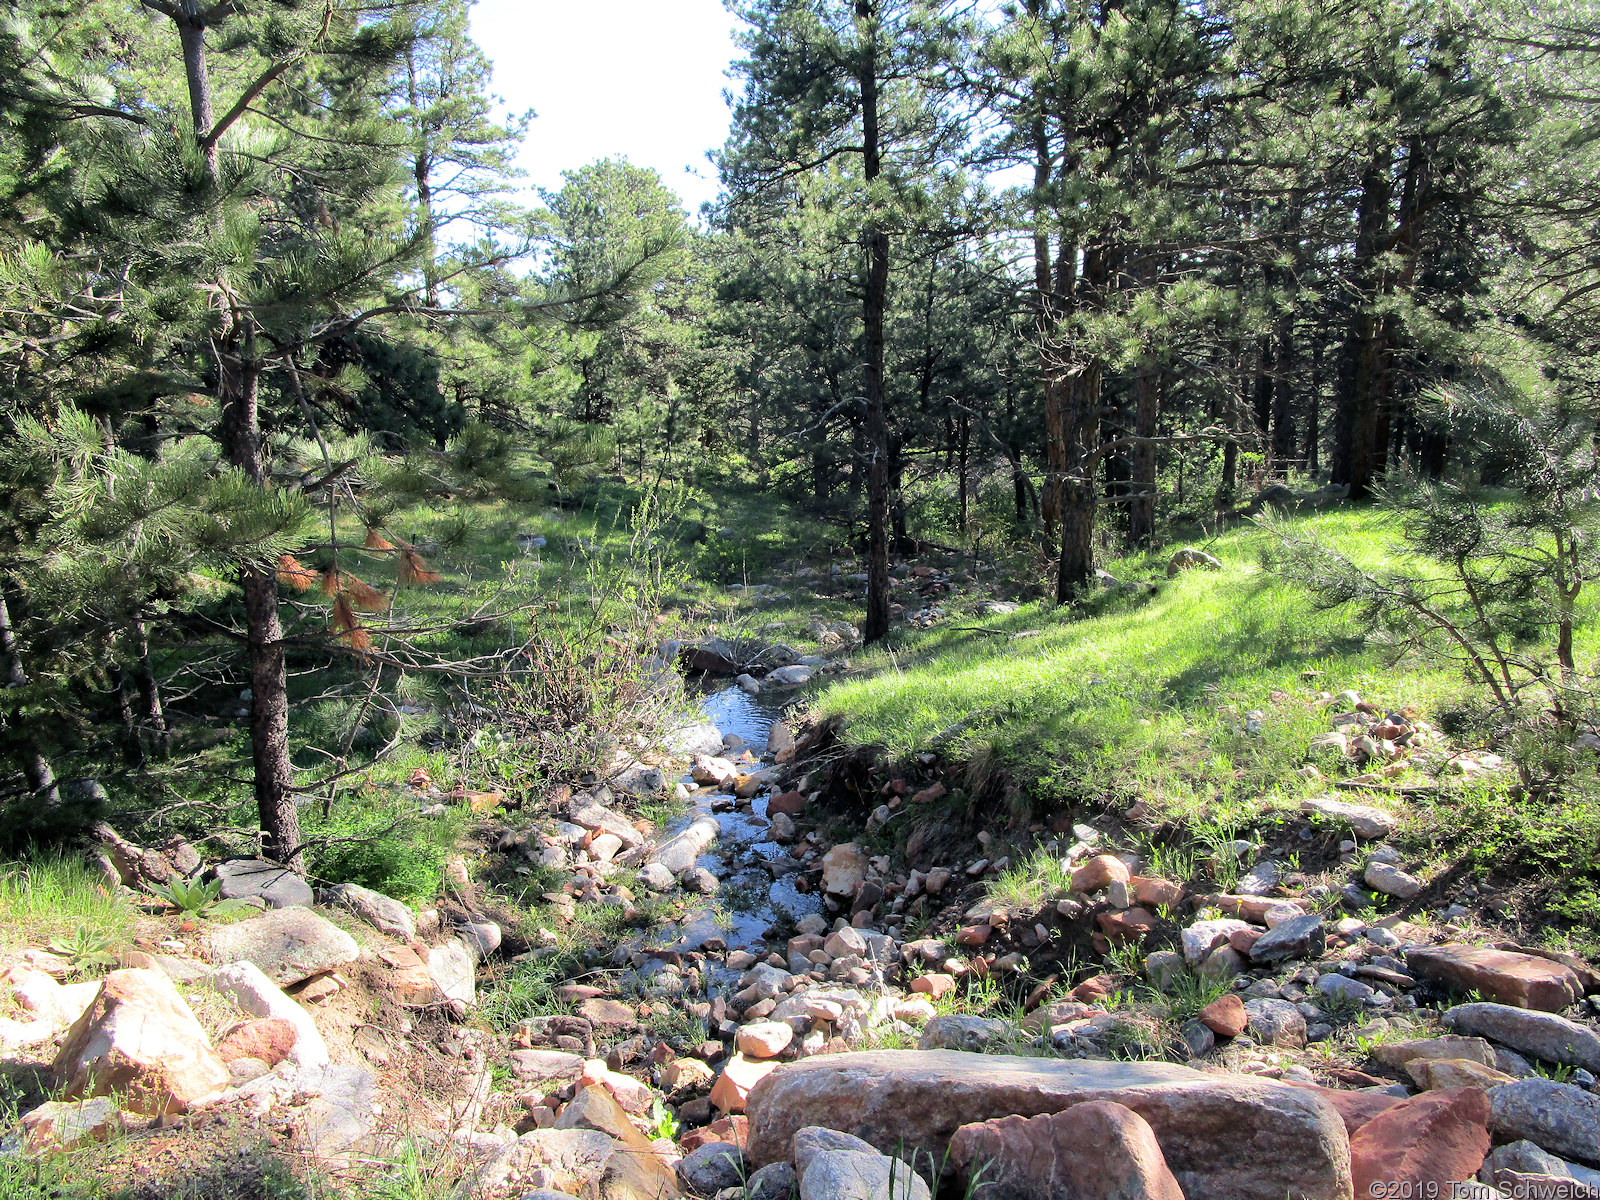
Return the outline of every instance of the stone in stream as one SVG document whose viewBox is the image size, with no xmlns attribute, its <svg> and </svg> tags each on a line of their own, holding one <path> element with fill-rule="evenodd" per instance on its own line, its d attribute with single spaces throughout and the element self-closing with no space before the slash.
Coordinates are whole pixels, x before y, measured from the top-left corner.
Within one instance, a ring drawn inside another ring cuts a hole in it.
<svg viewBox="0 0 1600 1200">
<path fill-rule="evenodd" d="M 715 724 L 707 721 L 681 727 L 668 733 L 663 740 L 665 747 L 673 754 L 688 757 L 696 755 L 715 755 L 720 753 L 723 745 L 723 735 Z"/>
<path fill-rule="evenodd" d="M 1446 1025 L 1464 1034 L 1490 1039 L 1520 1052 L 1550 1062 L 1582 1067 L 1600 1075 L 1600 1033 L 1556 1014 L 1491 1003 L 1469 1003 L 1449 1009 L 1442 1018 Z"/>
<path fill-rule="evenodd" d="M 959 1126 L 1012 1115 L 1027 1117 L 1059 1111 L 1089 1100 L 1112 1100 L 1135 1111 L 1148 1123 L 1188 1200 L 1351 1200 L 1348 1139 L 1339 1113 L 1315 1093 L 1245 1076 L 1205 1073 L 1166 1063 L 1038 1059 L 944 1051 L 869 1051 L 806 1058 L 780 1067 L 755 1085 L 749 1097 L 751 1161 L 759 1166 L 791 1156 L 795 1132 L 808 1125 L 843 1126 L 883 1151 L 930 1154 L 940 1163 Z"/>
<path fill-rule="evenodd" d="M 661 844 L 650 855 L 648 862 L 657 863 L 672 873 L 675 878 L 696 865 L 696 860 L 719 834 L 719 827 L 716 821 L 708 816 L 696 820 L 685 829 Z"/>
</svg>

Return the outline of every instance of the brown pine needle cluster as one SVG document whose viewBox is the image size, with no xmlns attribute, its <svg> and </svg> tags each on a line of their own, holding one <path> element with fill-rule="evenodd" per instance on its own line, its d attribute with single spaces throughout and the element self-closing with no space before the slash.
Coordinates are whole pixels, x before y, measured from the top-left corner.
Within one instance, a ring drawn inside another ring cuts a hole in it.
<svg viewBox="0 0 1600 1200">
<path fill-rule="evenodd" d="M 293 555 L 286 553 L 280 556 L 277 562 L 276 575 L 278 582 L 300 592 L 305 592 L 316 586 L 318 579 L 317 573 L 304 566 Z"/>
<path fill-rule="evenodd" d="M 371 648 L 372 640 L 369 631 L 361 625 L 352 608 L 349 598 L 341 593 L 334 601 L 332 612 L 333 625 L 341 640 L 355 650 L 365 651 Z"/>
<path fill-rule="evenodd" d="M 418 584 L 429 585 L 439 583 L 442 578 L 440 574 L 429 569 L 425 561 L 415 550 L 408 548 L 402 551 L 399 572 L 399 581 L 403 584 Z"/>
<path fill-rule="evenodd" d="M 346 599 L 357 608 L 371 612 L 381 611 L 388 603 L 387 593 L 381 591 L 350 573 L 331 568 L 322 575 L 322 589 L 325 594 L 336 599 Z"/>
<path fill-rule="evenodd" d="M 394 544 L 387 540 L 376 528 L 368 529 L 364 545 L 366 549 L 377 551 L 391 551 L 395 549 Z"/>
</svg>

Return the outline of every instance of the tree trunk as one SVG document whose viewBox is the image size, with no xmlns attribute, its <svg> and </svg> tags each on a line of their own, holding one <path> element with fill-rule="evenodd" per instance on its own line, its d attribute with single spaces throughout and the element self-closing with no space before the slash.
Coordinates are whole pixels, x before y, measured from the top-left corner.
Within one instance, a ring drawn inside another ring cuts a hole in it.
<svg viewBox="0 0 1600 1200">
<path fill-rule="evenodd" d="M 18 723 L 14 730 L 19 759 L 33 800 L 47 809 L 59 809 L 62 803 L 58 785 L 48 760 L 25 728 Z M 5 595 L 0 590 L 0 655 L 5 673 L 5 687 L 9 690 L 27 686 L 28 678 L 18 649 Z"/>
<path fill-rule="evenodd" d="M 1347 486 L 1352 500 L 1370 497 L 1375 473 L 1381 469 L 1382 446 L 1374 443 L 1378 430 L 1380 395 L 1385 361 L 1382 324 L 1374 308 L 1379 293 L 1378 260 L 1387 233 L 1392 186 L 1390 171 L 1392 153 L 1386 148 L 1376 153 L 1362 176 L 1352 280 L 1356 290 L 1336 378 L 1332 483 Z"/>
<path fill-rule="evenodd" d="M 860 238 L 867 265 L 863 298 L 864 378 L 869 464 L 868 487 L 868 581 L 863 640 L 869 644 L 887 636 L 890 621 L 889 538 L 889 446 L 884 378 L 884 328 L 889 262 L 889 236 L 870 215 Z M 877 78 L 876 73 L 876 0 L 856 0 L 857 35 L 866 40 L 858 71 L 862 124 L 863 179 L 869 190 L 881 172 Z"/>
<path fill-rule="evenodd" d="M 1068 471 L 1061 490 L 1061 543 L 1057 577 L 1057 603 L 1069 603 L 1088 591 L 1093 578 L 1093 536 L 1097 505 L 1096 469 L 1100 427 L 1101 365 L 1092 360 L 1072 378 Z"/>
<path fill-rule="evenodd" d="M 1279 315 L 1275 328 L 1276 356 L 1274 368 L 1272 409 L 1272 457 L 1273 473 L 1279 478 L 1286 478 L 1290 464 L 1295 456 L 1295 434 L 1293 416 L 1294 339 L 1293 335 L 1294 317 L 1290 311 Z"/>
<path fill-rule="evenodd" d="M 1141 440 L 1133 447 L 1131 489 L 1134 497 L 1130 501 L 1128 535 L 1130 545 L 1136 548 L 1148 548 L 1154 540 L 1157 447 L 1154 441 L 1158 427 L 1161 371 L 1152 360 L 1145 360 L 1134 379 L 1135 407 L 1135 435 Z"/>
<path fill-rule="evenodd" d="M 958 490 L 958 530 L 963 536 L 967 532 L 969 517 L 969 481 L 968 476 L 969 464 L 970 418 L 966 412 L 962 410 L 957 421 L 957 468 Z"/>
</svg>

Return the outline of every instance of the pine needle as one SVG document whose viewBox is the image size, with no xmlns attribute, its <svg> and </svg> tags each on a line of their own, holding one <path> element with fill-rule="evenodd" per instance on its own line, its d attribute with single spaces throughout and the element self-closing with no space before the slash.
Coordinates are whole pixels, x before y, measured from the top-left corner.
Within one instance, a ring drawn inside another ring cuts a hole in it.
<svg viewBox="0 0 1600 1200">
<path fill-rule="evenodd" d="M 364 545 L 366 549 L 377 551 L 391 551 L 395 549 L 394 544 L 387 540 L 376 528 L 368 529 Z"/>
<path fill-rule="evenodd" d="M 278 582 L 302 593 L 317 585 L 318 575 L 299 562 L 293 555 L 286 553 L 280 556 L 277 563 L 277 578 Z"/>
<path fill-rule="evenodd" d="M 381 591 L 350 573 L 330 568 L 322 577 L 322 590 L 326 595 L 339 599 L 348 599 L 356 607 L 369 612 L 381 611 L 388 603 L 387 593 Z"/>
<path fill-rule="evenodd" d="M 360 623 L 353 611 L 349 599 L 341 594 L 334 602 L 332 613 L 333 624 L 342 641 L 355 650 L 362 651 L 370 649 L 372 642 L 370 634 Z"/>
<path fill-rule="evenodd" d="M 407 549 L 402 551 L 399 572 L 400 583 L 428 585 L 439 583 L 442 578 L 440 574 L 429 569 L 424 559 L 415 550 Z"/>
</svg>

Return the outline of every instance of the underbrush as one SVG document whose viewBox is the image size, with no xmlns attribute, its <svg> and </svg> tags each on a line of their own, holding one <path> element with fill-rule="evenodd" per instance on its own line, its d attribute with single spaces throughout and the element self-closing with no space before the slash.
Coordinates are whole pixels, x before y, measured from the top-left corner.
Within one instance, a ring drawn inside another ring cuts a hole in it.
<svg viewBox="0 0 1600 1200">
<path fill-rule="evenodd" d="M 32 856 L 0 866 L 0 951 L 28 944 L 47 945 L 53 941 L 74 939 L 81 933 L 115 947 L 127 944 L 133 935 L 134 915 L 127 905 L 107 892 L 103 881 L 79 855 L 52 853 Z"/>
</svg>

